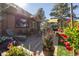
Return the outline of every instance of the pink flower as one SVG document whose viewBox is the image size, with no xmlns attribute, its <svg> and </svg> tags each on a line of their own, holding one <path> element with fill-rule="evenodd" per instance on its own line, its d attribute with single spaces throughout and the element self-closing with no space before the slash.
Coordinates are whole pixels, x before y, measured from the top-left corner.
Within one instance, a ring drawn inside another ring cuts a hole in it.
<svg viewBox="0 0 79 59">
<path fill-rule="evenodd" d="M 64 42 L 65 46 L 70 46 L 70 42 Z"/>
<path fill-rule="evenodd" d="M 72 47 L 68 46 L 66 46 L 66 48 L 68 51 L 72 51 L 74 49 Z"/>
<path fill-rule="evenodd" d="M 65 41 L 62 39 L 59 41 L 62 43 Z"/>
</svg>

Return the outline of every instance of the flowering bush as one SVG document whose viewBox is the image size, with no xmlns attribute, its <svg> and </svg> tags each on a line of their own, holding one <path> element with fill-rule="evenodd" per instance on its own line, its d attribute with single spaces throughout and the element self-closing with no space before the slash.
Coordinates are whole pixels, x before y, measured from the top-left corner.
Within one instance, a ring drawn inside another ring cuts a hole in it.
<svg viewBox="0 0 79 59">
<path fill-rule="evenodd" d="M 65 35 L 66 33 L 69 37 L 67 41 L 69 41 L 71 43 L 71 47 L 72 46 L 76 49 L 78 49 L 79 48 L 78 44 L 79 46 L 79 29 L 76 27 L 71 28 L 73 29 L 70 28 L 66 28 L 65 31 Z"/>
<path fill-rule="evenodd" d="M 78 49 L 79 47 L 79 29 L 77 27 L 73 27 L 72 29 L 68 27 L 64 29 L 65 33 L 66 34 L 60 34 L 60 37 L 61 35 L 64 39 L 64 44 L 66 47 L 66 48 L 70 50 L 70 48 L 74 47 L 76 49 Z M 63 42 L 63 40 L 60 41 Z M 70 47 L 70 46 L 71 46 L 72 47 Z M 72 50 L 72 49 L 71 48 L 71 50 Z"/>
<path fill-rule="evenodd" d="M 75 22 L 74 20 L 73 26 L 74 24 L 73 28 L 69 27 L 71 26 L 71 23 L 68 24 L 67 22 L 67 26 L 65 27 L 63 27 L 63 31 L 60 27 L 58 30 L 58 34 L 57 32 L 59 40 L 58 41 L 58 45 L 64 47 L 65 45 L 65 49 L 69 52 L 73 52 L 74 56 L 75 54 L 79 55 L 79 22 Z M 60 49 L 62 52 L 61 48 Z M 67 21 L 69 22 L 71 21 Z M 60 53 L 61 53 L 61 52 L 60 51 Z"/>
<path fill-rule="evenodd" d="M 65 45 L 65 48 L 69 51 L 73 51 L 73 55 L 75 51 L 77 52 L 78 50 L 78 53 L 75 53 L 79 55 L 79 24 L 75 23 L 73 27 L 74 28 L 70 28 L 70 25 L 68 28 L 68 26 L 63 29 L 64 30 L 63 33 L 65 34 L 60 33 L 62 34 L 59 34 L 60 37 L 59 41 L 59 45 L 61 43 L 64 47 Z"/>
</svg>

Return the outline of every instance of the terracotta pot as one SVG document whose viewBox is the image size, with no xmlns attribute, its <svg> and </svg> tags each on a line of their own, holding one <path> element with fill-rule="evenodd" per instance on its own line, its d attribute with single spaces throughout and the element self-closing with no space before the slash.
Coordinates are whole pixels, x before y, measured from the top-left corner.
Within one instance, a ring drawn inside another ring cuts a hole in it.
<svg viewBox="0 0 79 59">
<path fill-rule="evenodd" d="M 47 48 L 43 48 L 43 52 L 45 56 L 48 56 L 49 49 Z"/>
<path fill-rule="evenodd" d="M 49 51 L 49 56 L 54 56 L 54 52 L 55 50 L 54 46 L 50 48 Z"/>
<path fill-rule="evenodd" d="M 34 51 L 33 54 L 33 56 L 36 56 L 36 51 Z"/>
<path fill-rule="evenodd" d="M 43 48 L 43 52 L 45 56 L 54 56 L 54 52 L 55 48 L 53 47 L 51 48 Z"/>
</svg>

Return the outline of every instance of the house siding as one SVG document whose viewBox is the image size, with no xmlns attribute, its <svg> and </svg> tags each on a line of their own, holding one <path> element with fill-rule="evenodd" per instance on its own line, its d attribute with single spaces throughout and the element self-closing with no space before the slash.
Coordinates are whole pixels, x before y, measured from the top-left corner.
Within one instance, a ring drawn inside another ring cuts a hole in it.
<svg viewBox="0 0 79 59">
<path fill-rule="evenodd" d="M 35 33 L 34 30 L 37 32 L 38 31 L 38 25 L 40 25 L 40 24 L 36 24 L 39 23 L 30 17 L 30 16 L 33 16 L 31 14 L 19 7 L 15 8 L 11 6 L 8 9 L 6 9 L 6 11 L 5 11 L 5 16 L 4 16 L 5 18 L 2 23 L 0 23 L 0 31 L 3 31 L 3 34 L 6 34 L 4 33 L 7 28 L 11 28 L 15 33 L 18 33 L 18 32 L 23 32 L 27 34 L 27 31 L 28 33 L 31 34 L 31 31 Z M 16 16 L 18 17 L 17 15 L 21 16 L 21 18 L 23 18 L 27 20 L 28 27 L 27 28 L 19 28 L 19 27 L 16 27 L 15 23 L 16 24 Z M 33 23 L 35 23 L 34 25 Z M 1 27 L 2 26 L 2 28 Z M 2 24 L 2 25 L 1 25 Z"/>
</svg>

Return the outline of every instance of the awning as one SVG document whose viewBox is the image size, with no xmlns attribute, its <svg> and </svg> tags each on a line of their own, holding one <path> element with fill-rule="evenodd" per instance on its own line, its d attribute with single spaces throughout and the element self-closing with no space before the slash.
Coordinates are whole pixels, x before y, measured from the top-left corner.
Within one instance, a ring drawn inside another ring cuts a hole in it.
<svg viewBox="0 0 79 59">
<path fill-rule="evenodd" d="M 49 19 L 48 22 L 50 23 L 54 22 L 58 22 L 58 19 Z"/>
</svg>

